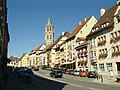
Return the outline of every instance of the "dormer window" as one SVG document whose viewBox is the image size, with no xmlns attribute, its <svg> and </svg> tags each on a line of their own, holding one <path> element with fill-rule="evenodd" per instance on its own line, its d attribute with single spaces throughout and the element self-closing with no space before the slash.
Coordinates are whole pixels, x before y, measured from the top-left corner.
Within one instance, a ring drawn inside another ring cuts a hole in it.
<svg viewBox="0 0 120 90">
<path fill-rule="evenodd" d="M 104 22 L 106 23 L 103 23 L 101 27 L 104 28 L 108 26 L 109 24 L 109 22 Z"/>
<path fill-rule="evenodd" d="M 92 32 L 94 32 L 100 28 L 96 27 L 94 28 L 92 28 Z"/>
<path fill-rule="evenodd" d="M 109 22 L 106 22 L 107 27 L 109 24 Z"/>
<path fill-rule="evenodd" d="M 97 30 L 100 28 L 96 27 L 96 31 Z"/>
</svg>

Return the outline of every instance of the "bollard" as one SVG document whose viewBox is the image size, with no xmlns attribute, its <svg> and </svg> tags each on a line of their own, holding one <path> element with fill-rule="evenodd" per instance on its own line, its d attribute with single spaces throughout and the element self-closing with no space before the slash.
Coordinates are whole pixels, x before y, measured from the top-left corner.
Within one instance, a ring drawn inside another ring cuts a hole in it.
<svg viewBox="0 0 120 90">
<path fill-rule="evenodd" d="M 103 77 L 101 73 L 101 82 L 103 82 Z"/>
</svg>

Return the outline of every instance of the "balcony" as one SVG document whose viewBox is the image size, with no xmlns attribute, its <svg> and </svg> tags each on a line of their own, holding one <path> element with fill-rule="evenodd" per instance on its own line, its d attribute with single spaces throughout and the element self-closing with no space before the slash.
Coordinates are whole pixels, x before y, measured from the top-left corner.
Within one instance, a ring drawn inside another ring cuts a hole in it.
<svg viewBox="0 0 120 90">
<path fill-rule="evenodd" d="M 99 59 L 102 58 L 106 58 L 108 54 L 99 54 Z"/>
<path fill-rule="evenodd" d="M 116 56 L 120 56 L 120 51 L 116 51 L 118 52 L 112 52 L 112 57 Z"/>
<path fill-rule="evenodd" d="M 98 42 L 98 46 L 102 46 L 105 45 L 106 41 L 107 40 L 102 40 L 104 41 L 100 41 Z"/>
<path fill-rule="evenodd" d="M 110 39 L 110 43 L 112 43 L 112 42 L 120 40 L 120 36 L 115 36 L 117 37 L 113 37 Z"/>
</svg>

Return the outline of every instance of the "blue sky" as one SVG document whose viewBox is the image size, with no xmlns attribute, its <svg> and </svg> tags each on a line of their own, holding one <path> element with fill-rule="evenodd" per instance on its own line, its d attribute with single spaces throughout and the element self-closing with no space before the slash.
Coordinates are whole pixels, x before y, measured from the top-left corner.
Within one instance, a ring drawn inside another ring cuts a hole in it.
<svg viewBox="0 0 120 90">
<path fill-rule="evenodd" d="M 103 8 L 107 9 L 111 7 L 116 4 L 116 0 L 7 0 L 8 16 L 7 21 L 9 25 L 10 43 L 9 41 L 8 50 L 8 57 L 13 56 L 15 56 L 19 58 L 21 57 L 23 53 L 30 53 L 31 50 L 36 48 L 42 44 L 44 43 L 44 35 L 45 25 L 47 24 L 47 20 L 49 16 L 54 26 L 55 40 L 60 36 L 62 32 L 64 32 L 68 31 L 71 33 L 78 24 L 79 21 L 83 21 L 85 17 L 86 18 L 87 18 L 93 15 L 94 16 L 98 19 L 100 16 L 100 9 Z"/>
</svg>

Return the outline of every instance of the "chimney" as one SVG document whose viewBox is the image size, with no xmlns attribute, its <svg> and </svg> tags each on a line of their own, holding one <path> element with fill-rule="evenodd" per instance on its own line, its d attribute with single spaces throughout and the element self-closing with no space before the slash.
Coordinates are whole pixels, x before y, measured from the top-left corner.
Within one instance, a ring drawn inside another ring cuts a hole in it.
<svg viewBox="0 0 120 90">
<path fill-rule="evenodd" d="M 62 37 L 64 34 L 64 32 L 62 32 Z"/>
<path fill-rule="evenodd" d="M 80 20 L 78 25 L 81 25 L 81 21 Z"/>
<path fill-rule="evenodd" d="M 117 0 L 117 4 L 120 5 L 120 0 Z"/>
<path fill-rule="evenodd" d="M 105 11 L 105 9 L 101 8 L 100 10 L 100 14 L 101 16 L 104 15 Z"/>
<path fill-rule="evenodd" d="M 84 19 L 86 23 L 87 19 L 87 18 Z"/>
</svg>

